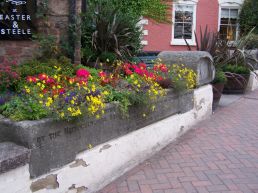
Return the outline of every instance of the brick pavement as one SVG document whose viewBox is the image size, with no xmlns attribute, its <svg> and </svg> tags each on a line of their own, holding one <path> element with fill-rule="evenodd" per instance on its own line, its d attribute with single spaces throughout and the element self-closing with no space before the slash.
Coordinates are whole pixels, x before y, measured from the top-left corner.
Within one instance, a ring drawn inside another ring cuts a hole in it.
<svg viewBox="0 0 258 193">
<path fill-rule="evenodd" d="M 258 193 L 258 96 L 258 91 L 250 94 L 229 106 L 216 110 L 215 114 L 208 120 L 201 123 L 180 138 L 163 149 L 152 157 L 130 171 L 103 189 L 98 193 L 197 193 Z"/>
</svg>

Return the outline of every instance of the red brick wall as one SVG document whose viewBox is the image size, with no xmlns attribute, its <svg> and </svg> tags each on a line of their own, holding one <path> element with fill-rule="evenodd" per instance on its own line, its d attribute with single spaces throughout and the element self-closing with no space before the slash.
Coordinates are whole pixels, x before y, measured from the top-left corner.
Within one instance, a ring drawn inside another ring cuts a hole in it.
<svg viewBox="0 0 258 193">
<path fill-rule="evenodd" d="M 17 60 L 18 62 L 26 60 L 32 57 L 35 49 L 36 47 L 36 45 L 30 41 L 0 41 L 0 63 L 1 63 L 5 60 L 3 59 L 13 60 Z"/>
<path fill-rule="evenodd" d="M 68 25 L 69 17 L 69 0 L 49 0 L 49 11 L 50 15 L 49 15 L 47 20 L 42 21 L 38 21 L 37 25 L 39 32 L 56 36 L 58 42 L 62 38 L 67 38 Z M 37 47 L 36 43 L 30 40 L 26 40 L 22 41 L 0 41 L 0 64 L 5 59 L 15 59 L 20 63 L 24 61 L 33 57 L 37 51 Z M 77 0 L 76 5 L 77 12 L 80 12 L 81 6 L 81 0 Z"/>
<path fill-rule="evenodd" d="M 144 40 L 148 40 L 148 45 L 143 47 L 145 51 L 162 51 L 166 50 L 179 51 L 187 50 L 187 46 L 181 46 L 171 45 L 172 29 L 172 24 L 161 24 L 154 22 L 150 19 L 148 25 L 144 25 L 144 29 L 148 30 L 148 35 L 144 36 Z M 200 32 L 200 27 L 201 25 L 203 30 L 204 30 L 206 25 L 208 25 L 209 29 L 216 31 L 218 30 L 218 13 L 219 9 L 218 0 L 199 0 L 197 4 L 196 23 L 196 28 L 198 38 L 200 35 L 199 30 Z M 168 11 L 172 12 L 172 9 Z M 171 6 L 172 8 L 172 4 L 171 2 Z"/>
</svg>

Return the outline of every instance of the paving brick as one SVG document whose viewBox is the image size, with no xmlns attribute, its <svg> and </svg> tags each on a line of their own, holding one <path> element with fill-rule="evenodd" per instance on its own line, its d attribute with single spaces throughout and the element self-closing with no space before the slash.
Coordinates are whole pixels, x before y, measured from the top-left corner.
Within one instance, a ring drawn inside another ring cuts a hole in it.
<svg viewBox="0 0 258 193">
<path fill-rule="evenodd" d="M 201 123 L 174 142 L 170 144 L 152 157 L 133 169 L 104 188 L 98 193 L 196 193 L 258 193 L 258 118 L 258 111 L 253 107 L 258 105 L 258 100 L 253 100 L 242 98 L 230 106 L 218 109 L 215 113 L 212 118 Z M 258 96 L 258 91 L 255 91 L 255 96 Z"/>
<path fill-rule="evenodd" d="M 192 181 L 192 184 L 196 187 L 200 187 L 212 185 L 213 184 L 209 181 Z"/>
</svg>

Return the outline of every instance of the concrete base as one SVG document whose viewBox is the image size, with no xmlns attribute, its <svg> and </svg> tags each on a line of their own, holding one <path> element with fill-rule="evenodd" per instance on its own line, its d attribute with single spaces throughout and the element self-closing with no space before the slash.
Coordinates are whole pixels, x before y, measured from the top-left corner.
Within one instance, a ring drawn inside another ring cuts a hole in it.
<svg viewBox="0 0 258 193">
<path fill-rule="evenodd" d="M 0 175 L 0 192 L 9 193 L 28 193 L 32 192 L 45 193 L 73 193 L 80 192 L 93 193 L 100 189 L 135 166 L 167 145 L 185 132 L 192 126 L 198 122 L 207 118 L 212 114 L 212 87 L 208 85 L 195 90 L 194 93 L 194 109 L 183 114 L 177 114 L 155 123 L 103 144 L 97 146 L 90 150 L 82 152 L 76 156 L 76 160 L 70 164 L 48 174 L 32 180 L 29 177 L 28 165 Z M 7 180 L 12 183 L 6 183 Z"/>
<path fill-rule="evenodd" d="M 258 89 L 258 70 L 257 70 L 253 72 L 251 72 L 248 84 L 246 90 L 246 92 L 254 91 L 254 90 Z"/>
</svg>

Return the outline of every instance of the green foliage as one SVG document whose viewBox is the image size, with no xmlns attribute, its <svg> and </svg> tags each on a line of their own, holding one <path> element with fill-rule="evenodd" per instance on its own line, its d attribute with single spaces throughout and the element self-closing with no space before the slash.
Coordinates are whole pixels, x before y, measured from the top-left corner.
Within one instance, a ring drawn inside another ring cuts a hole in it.
<svg viewBox="0 0 258 193">
<path fill-rule="evenodd" d="M 0 107 L 0 113 L 9 118 L 15 121 L 28 120 L 36 120 L 47 117 L 48 113 L 46 109 L 41 105 L 33 98 L 32 97 L 23 95 L 24 96 L 17 96 L 13 98 L 8 102 L 1 106 Z"/>
<path fill-rule="evenodd" d="M 227 79 L 224 72 L 220 69 L 216 69 L 215 78 L 213 81 L 213 83 L 226 83 L 227 81 Z"/>
<path fill-rule="evenodd" d="M 115 54 L 111 52 L 102 52 L 99 57 L 100 62 L 113 63 L 114 63 L 117 58 Z"/>
<path fill-rule="evenodd" d="M 146 94 L 144 93 L 136 93 L 132 91 L 128 90 L 117 90 L 110 86 L 106 86 L 105 88 L 109 93 L 106 97 L 106 102 L 118 102 L 118 106 L 120 111 L 121 112 L 123 117 L 125 117 L 125 118 L 129 116 L 129 107 L 135 105 L 141 105 L 146 106 L 147 104 L 148 98 Z"/>
<path fill-rule="evenodd" d="M 49 0 L 41 0 L 37 2 L 37 17 L 40 18 L 46 19 L 47 17 L 48 12 L 49 14 L 49 9 L 48 4 L 49 6 Z"/>
<path fill-rule="evenodd" d="M 127 12 L 131 15 L 135 17 L 139 17 L 143 16 L 154 19 L 155 21 L 160 22 L 170 22 L 168 19 L 168 15 L 167 10 L 168 12 L 168 6 L 165 1 L 161 0 L 129 0 L 131 1 L 125 0 L 113 0 L 114 4 L 118 5 L 118 6 L 123 12 Z"/>
<path fill-rule="evenodd" d="M 258 47 L 258 34 L 252 34 L 254 33 L 250 34 L 250 36 L 246 45 L 246 49 L 257 49 Z"/>
<path fill-rule="evenodd" d="M 35 42 L 36 41 L 39 45 L 39 50 L 38 54 L 40 55 L 36 56 L 36 57 L 41 60 L 55 58 L 59 57 L 61 55 L 61 51 L 59 47 L 58 46 L 57 41 L 55 36 L 48 35 L 44 35 L 38 34 L 33 36 Z"/>
<path fill-rule="evenodd" d="M 241 9 L 240 15 L 239 18 L 240 27 L 242 34 L 246 34 L 255 27 L 257 28 L 254 31 L 255 34 L 258 34 L 258 1 L 256 0 L 245 0 Z"/>
<path fill-rule="evenodd" d="M 82 63 L 84 64 L 88 63 L 90 61 L 96 61 L 98 56 L 97 55 L 93 50 L 94 49 L 89 48 L 88 46 L 90 46 L 89 43 L 90 45 L 90 40 L 88 39 L 87 41 L 88 36 L 87 38 L 88 34 L 90 37 L 90 33 L 89 35 L 85 30 L 84 36 L 85 34 L 84 39 L 85 37 L 84 41 L 85 44 L 83 44 L 83 48 L 82 46 L 81 51 Z M 87 44 L 89 45 L 87 46 L 88 45 L 84 45 Z"/>
<path fill-rule="evenodd" d="M 120 59 L 124 59 L 132 55 L 138 51 L 141 47 L 141 33 L 140 28 L 137 24 L 139 19 L 129 14 L 129 12 L 122 12 L 112 1 L 108 0 L 89 0 L 88 3 L 88 9 L 86 13 L 82 19 L 82 40 L 83 56 L 89 58 L 83 58 L 84 61 L 87 61 L 90 57 L 99 59 L 101 55 L 103 56 L 104 53 L 109 53 L 109 58 L 111 53 Z M 115 59 L 113 55 L 111 59 Z"/>
<path fill-rule="evenodd" d="M 43 73 L 47 73 L 47 74 L 51 75 L 55 74 L 57 68 L 62 68 L 62 73 L 65 75 L 69 76 L 73 74 L 74 72 L 73 66 L 72 65 L 69 59 L 65 57 L 61 57 L 57 60 L 58 59 L 53 59 L 45 60 L 45 62 L 35 59 L 30 61 L 28 61 L 18 66 L 18 71 L 21 76 L 21 77 L 26 78 L 27 76 L 31 76 Z"/>
<path fill-rule="evenodd" d="M 234 65 L 228 64 L 230 65 L 226 65 L 223 67 L 223 71 L 225 72 L 229 72 L 239 74 L 249 74 L 250 72 L 250 71 L 246 66 L 240 65 Z"/>
</svg>

